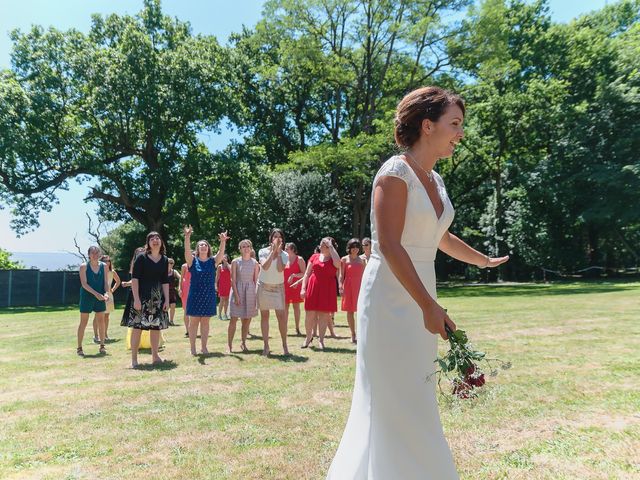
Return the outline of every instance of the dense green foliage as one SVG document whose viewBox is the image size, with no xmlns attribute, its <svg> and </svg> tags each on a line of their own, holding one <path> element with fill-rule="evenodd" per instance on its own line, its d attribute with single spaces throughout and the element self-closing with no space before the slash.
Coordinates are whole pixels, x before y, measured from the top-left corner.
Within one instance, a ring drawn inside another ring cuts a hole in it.
<svg viewBox="0 0 640 480">
<path fill-rule="evenodd" d="M 571 273 L 591 267 L 618 269 L 639 265 L 640 241 L 640 0 L 623 0 L 564 24 L 552 22 L 545 0 L 468 0 L 268 0 L 258 25 L 233 35 L 227 48 L 210 36 L 192 36 L 188 24 L 162 16 L 159 0 L 148 0 L 139 16 L 95 16 L 90 34 L 35 27 L 28 33 L 14 32 L 13 68 L 0 73 L 0 197 L 13 206 L 18 231 L 35 226 L 34 212 L 52 207 L 57 191 L 73 179 L 98 181 L 88 197 L 99 202 L 101 215 L 110 220 L 128 220 L 167 233 L 170 253 L 180 255 L 180 225 L 191 222 L 198 238 L 215 239 L 218 231 L 229 228 L 233 245 L 245 236 L 261 247 L 271 226 L 280 226 L 307 256 L 321 236 L 330 234 L 340 241 L 368 234 L 371 179 L 382 162 L 397 150 L 393 143 L 392 121 L 395 105 L 408 90 L 432 83 L 460 91 L 467 103 L 466 138 L 453 157 L 438 163 L 458 215 L 452 229 L 476 248 L 494 254 L 511 254 L 513 260 L 499 270 L 504 278 L 522 279 L 541 274 L 541 267 Z M 244 137 L 221 152 L 210 152 L 196 134 L 217 129 L 222 119 L 230 121 Z M 440 272 L 478 276 L 477 270 L 439 257 Z M 119 249 L 127 252 L 136 242 L 132 239 Z"/>
<path fill-rule="evenodd" d="M 4 249 L 0 248 L 0 270 L 20 269 L 24 267 L 18 262 L 11 259 L 11 253 Z"/>
</svg>

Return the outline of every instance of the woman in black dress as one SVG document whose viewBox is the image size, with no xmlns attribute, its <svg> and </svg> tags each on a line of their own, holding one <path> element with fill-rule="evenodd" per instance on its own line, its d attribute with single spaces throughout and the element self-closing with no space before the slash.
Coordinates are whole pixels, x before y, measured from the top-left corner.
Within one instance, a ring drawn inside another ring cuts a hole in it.
<svg viewBox="0 0 640 480">
<path fill-rule="evenodd" d="M 169 294 L 168 261 L 166 256 L 164 243 L 157 232 L 150 232 L 147 236 L 145 251 L 136 257 L 133 267 L 131 286 L 133 301 L 132 308 L 126 309 L 123 319 L 123 325 L 133 328 L 131 339 L 132 367 L 136 369 L 138 365 L 137 356 L 142 330 L 149 330 L 152 353 L 152 362 L 156 364 L 163 361 L 158 354 L 160 338 L 160 330 L 168 328 L 169 324 L 169 317 L 167 311 L 169 307 Z"/>
</svg>

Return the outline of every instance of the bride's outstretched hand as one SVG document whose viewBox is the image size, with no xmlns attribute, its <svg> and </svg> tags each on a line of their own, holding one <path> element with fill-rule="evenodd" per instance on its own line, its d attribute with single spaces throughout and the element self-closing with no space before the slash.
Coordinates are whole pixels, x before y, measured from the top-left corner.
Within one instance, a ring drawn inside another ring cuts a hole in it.
<svg viewBox="0 0 640 480">
<path fill-rule="evenodd" d="M 453 332 L 457 327 L 453 321 L 449 317 L 445 309 L 435 302 L 432 302 L 431 305 L 423 310 L 423 319 L 425 327 L 430 333 L 439 334 L 446 341 L 448 337 L 445 327 L 445 322 Z"/>
<path fill-rule="evenodd" d="M 493 257 L 488 257 L 488 262 L 485 268 L 494 268 L 508 261 L 510 257 L 507 254 L 507 256 L 491 258 Z"/>
</svg>

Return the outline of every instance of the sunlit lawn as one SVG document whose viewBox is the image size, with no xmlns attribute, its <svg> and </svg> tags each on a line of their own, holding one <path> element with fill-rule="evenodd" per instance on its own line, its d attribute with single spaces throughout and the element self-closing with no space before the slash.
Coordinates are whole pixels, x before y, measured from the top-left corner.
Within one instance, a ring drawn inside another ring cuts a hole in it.
<svg viewBox="0 0 640 480">
<path fill-rule="evenodd" d="M 257 336 L 249 341 L 250 354 L 223 355 L 227 323 L 212 319 L 211 356 L 191 358 L 182 326 L 169 329 L 163 357 L 172 361 L 160 368 L 128 370 L 130 357 L 124 346 L 125 329 L 118 326 L 118 311 L 112 321 L 107 356 L 98 356 L 88 327 L 84 359 L 75 356 L 75 330 L 79 316 L 74 309 L 45 308 L 0 310 L 0 478 L 167 479 L 323 479 L 337 445 L 349 410 L 354 368 L 354 349 L 349 342 L 345 316 L 337 315 L 339 340 L 327 340 L 328 351 L 300 350 L 301 337 L 289 336 L 293 358 L 283 358 L 274 320 L 271 329 L 273 358 L 261 358 L 262 341 Z M 487 392 L 477 400 L 442 405 L 443 421 L 462 479 L 631 479 L 640 477 L 640 283 L 581 283 L 577 284 L 441 288 L 440 297 L 451 315 L 478 346 L 514 364 L 512 369 L 489 381 Z M 259 322 L 254 321 L 250 332 L 259 335 Z M 143 353 L 141 362 L 150 362 L 150 354 Z M 389 349 L 379 355 L 397 355 Z M 182 311 L 176 316 L 182 325 Z"/>
</svg>

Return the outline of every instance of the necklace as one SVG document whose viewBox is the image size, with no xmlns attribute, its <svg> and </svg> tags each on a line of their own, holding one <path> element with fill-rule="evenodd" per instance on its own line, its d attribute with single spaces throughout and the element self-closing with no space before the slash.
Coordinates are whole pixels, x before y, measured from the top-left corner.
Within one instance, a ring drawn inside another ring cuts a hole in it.
<svg viewBox="0 0 640 480">
<path fill-rule="evenodd" d="M 420 165 L 412 154 L 408 151 L 406 151 L 405 154 L 406 155 L 412 160 L 412 164 L 418 168 L 420 170 L 426 175 L 430 182 L 433 182 L 433 171 L 428 171 L 422 167 Z"/>
</svg>

